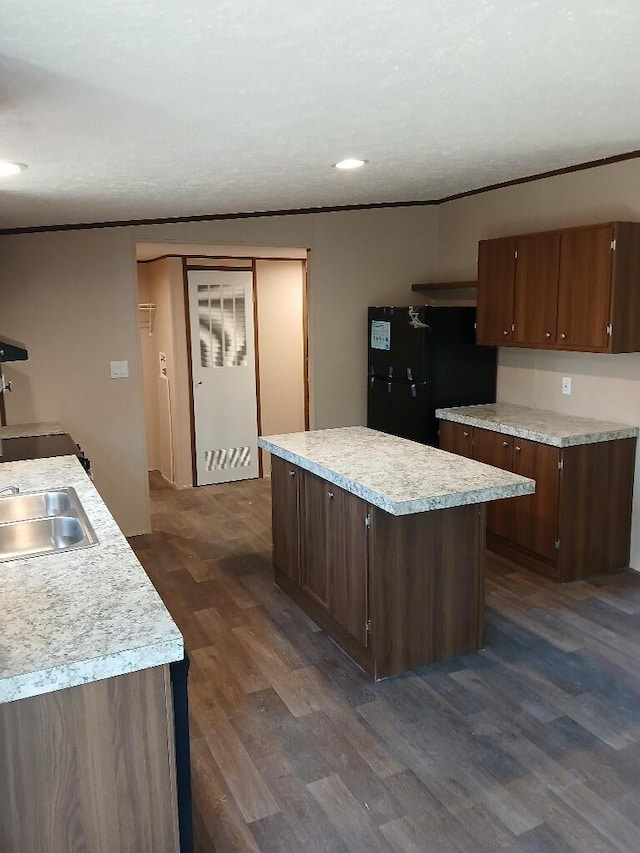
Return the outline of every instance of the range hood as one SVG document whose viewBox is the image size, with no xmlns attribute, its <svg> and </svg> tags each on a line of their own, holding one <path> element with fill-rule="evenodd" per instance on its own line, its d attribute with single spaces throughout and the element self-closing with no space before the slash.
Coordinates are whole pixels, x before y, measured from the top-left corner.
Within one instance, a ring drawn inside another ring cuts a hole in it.
<svg viewBox="0 0 640 853">
<path fill-rule="evenodd" d="M 0 362 L 9 362 L 27 360 L 28 358 L 28 351 L 23 347 L 13 342 L 6 339 L 0 339 Z"/>
<path fill-rule="evenodd" d="M 6 382 L 2 373 L 2 364 L 8 362 L 22 361 L 28 359 L 28 354 L 27 349 L 14 341 L 0 338 L 0 426 L 7 426 L 5 399 L 5 391 L 11 391 L 11 382 Z M 0 455 L 2 455 L 2 446 L 0 440 Z"/>
</svg>

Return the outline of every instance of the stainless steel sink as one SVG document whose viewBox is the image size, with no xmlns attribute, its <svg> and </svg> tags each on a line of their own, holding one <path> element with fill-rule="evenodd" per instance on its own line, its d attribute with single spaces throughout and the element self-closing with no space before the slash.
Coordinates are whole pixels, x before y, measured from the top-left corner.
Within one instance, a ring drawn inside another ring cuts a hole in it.
<svg viewBox="0 0 640 853">
<path fill-rule="evenodd" d="M 67 491 L 58 490 L 54 491 L 18 494 L 7 497 L 0 498 L 0 525 L 6 522 L 19 521 L 63 515 L 72 508 L 72 499 Z"/>
<path fill-rule="evenodd" d="M 25 493 L 0 498 L 0 562 L 24 557 L 65 551 L 88 547 L 97 544 L 98 540 L 73 487 L 53 490 Z"/>
</svg>

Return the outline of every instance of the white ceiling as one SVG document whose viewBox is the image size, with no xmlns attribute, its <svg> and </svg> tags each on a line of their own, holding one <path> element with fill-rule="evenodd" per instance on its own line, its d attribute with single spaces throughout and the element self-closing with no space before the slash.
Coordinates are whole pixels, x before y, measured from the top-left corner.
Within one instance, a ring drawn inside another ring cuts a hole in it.
<svg viewBox="0 0 640 853">
<path fill-rule="evenodd" d="M 3 0 L 0 33 L 0 158 L 27 163 L 29 170 L 0 184 L 0 227 L 8 227 L 237 212 L 436 198 L 509 179 L 640 148 L 640 5 L 637 0 L 321 0 L 88 0 Z M 340 173 L 329 165 L 346 155 L 367 158 L 370 165 L 355 173 Z"/>
</svg>

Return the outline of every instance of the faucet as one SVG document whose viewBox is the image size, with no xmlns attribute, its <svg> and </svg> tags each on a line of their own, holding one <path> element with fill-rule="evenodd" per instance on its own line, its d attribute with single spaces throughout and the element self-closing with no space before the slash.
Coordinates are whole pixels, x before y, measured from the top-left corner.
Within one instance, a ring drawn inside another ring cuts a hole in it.
<svg viewBox="0 0 640 853">
<path fill-rule="evenodd" d="M 0 495 L 17 495 L 20 491 L 18 485 L 10 485 L 0 489 Z"/>
</svg>

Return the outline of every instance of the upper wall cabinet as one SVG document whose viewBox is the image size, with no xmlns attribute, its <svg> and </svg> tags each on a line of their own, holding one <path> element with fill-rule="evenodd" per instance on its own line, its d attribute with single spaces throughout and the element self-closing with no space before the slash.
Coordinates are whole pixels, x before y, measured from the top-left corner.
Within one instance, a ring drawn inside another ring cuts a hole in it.
<svg viewBox="0 0 640 853">
<path fill-rule="evenodd" d="M 640 223 L 608 223 L 607 224 L 481 241 L 478 254 L 477 341 L 481 344 L 615 353 L 640 351 Z"/>
</svg>

